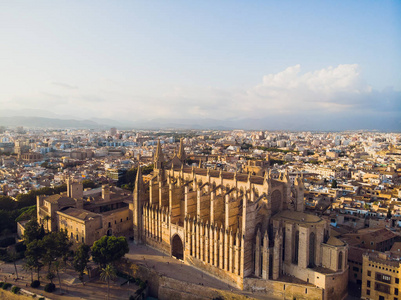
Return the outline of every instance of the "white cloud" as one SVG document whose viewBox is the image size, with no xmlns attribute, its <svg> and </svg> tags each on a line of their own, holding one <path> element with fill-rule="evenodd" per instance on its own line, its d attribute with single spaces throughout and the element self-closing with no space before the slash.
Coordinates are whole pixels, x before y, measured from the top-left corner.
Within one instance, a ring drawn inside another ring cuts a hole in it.
<svg viewBox="0 0 401 300">
<path fill-rule="evenodd" d="M 256 86 L 249 91 L 249 99 L 252 104 L 267 112 L 269 107 L 280 112 L 298 112 L 319 111 L 323 112 L 338 111 L 349 109 L 356 104 L 354 99 L 371 92 L 371 87 L 363 83 L 360 76 L 358 65 L 354 64 L 350 65 L 340 65 L 336 67 L 332 67 L 301 74 L 301 65 L 296 65 L 276 74 L 271 74 L 264 76 L 262 84 Z"/>
<path fill-rule="evenodd" d="M 76 115 L 82 118 L 88 117 L 104 117 L 122 120 L 155 119 L 159 118 L 172 119 L 191 119 L 212 118 L 216 119 L 239 118 L 270 118 L 274 117 L 291 118 L 300 118 L 318 116 L 353 115 L 357 112 L 365 114 L 364 117 L 380 112 L 401 112 L 400 93 L 392 90 L 376 91 L 363 81 L 357 64 L 345 64 L 304 73 L 300 65 L 291 66 L 280 72 L 263 76 L 260 83 L 247 89 L 222 89 L 215 87 L 202 87 L 196 86 L 186 87 L 180 86 L 172 87 L 170 91 L 154 89 L 146 91 L 146 95 L 136 94 L 135 90 L 128 86 L 103 85 L 100 90 L 83 86 L 78 89 L 72 88 L 53 82 L 53 88 L 44 89 L 35 94 L 15 95 L 12 101 L 2 103 L 9 105 L 8 109 L 22 107 L 27 108 L 50 109 L 56 113 Z M 64 87 L 63 92 L 53 89 L 59 87 Z"/>
<path fill-rule="evenodd" d="M 336 114 L 341 115 L 358 113 L 375 114 L 377 110 L 392 112 L 401 110 L 400 101 L 400 93 L 395 91 L 385 92 L 374 91 L 371 87 L 363 81 L 358 64 L 343 64 L 336 67 L 329 67 L 302 74 L 300 65 L 291 66 L 281 72 L 264 76 L 261 83 L 246 90 L 223 90 L 215 88 L 176 88 L 169 94 L 164 94 L 164 101 L 169 105 L 168 110 L 173 113 L 170 117 L 191 118 L 201 118 L 205 117 L 221 119 L 228 118 L 261 118 L 280 115 L 284 116 L 311 116 L 316 115 L 323 116 Z"/>
</svg>

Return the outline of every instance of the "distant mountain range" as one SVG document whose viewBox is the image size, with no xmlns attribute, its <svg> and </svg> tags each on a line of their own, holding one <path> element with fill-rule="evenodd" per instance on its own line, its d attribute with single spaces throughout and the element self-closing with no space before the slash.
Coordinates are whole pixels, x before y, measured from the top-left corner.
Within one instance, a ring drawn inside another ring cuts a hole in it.
<svg viewBox="0 0 401 300">
<path fill-rule="evenodd" d="M 120 122 L 110 119 L 106 119 L 96 118 L 85 120 L 39 117 L 17 116 L 8 117 L 0 116 L 0 126 L 12 127 L 21 126 L 28 128 L 53 128 L 60 129 L 64 128 L 87 129 L 107 129 L 114 127 L 122 130 L 135 129 L 196 129 L 201 130 L 205 129 L 226 130 L 238 129 L 251 130 L 262 130 L 317 131 L 367 130 L 391 131 L 400 132 L 400 124 L 398 120 L 389 120 L 385 123 L 375 120 L 369 119 L 364 124 L 359 122 L 350 126 L 349 122 L 337 119 L 333 120 L 328 119 L 324 120 L 314 119 L 296 120 L 284 120 L 277 117 L 272 117 L 264 119 L 230 119 L 226 120 L 204 119 L 192 120 L 194 119 L 180 119 L 176 120 L 160 119 L 145 121 Z"/>
<path fill-rule="evenodd" d="M 21 126 L 28 128 L 55 128 L 60 129 L 65 128 L 88 129 L 107 129 L 114 127 L 122 130 L 137 129 L 196 129 L 201 130 L 205 129 L 226 130 L 238 129 L 251 130 L 278 130 L 301 131 L 333 131 L 356 130 L 374 130 L 390 132 L 401 132 L 401 118 L 396 116 L 376 116 L 368 118 L 360 115 L 347 115 L 337 116 L 317 115 L 312 112 L 308 115 L 297 115 L 291 116 L 273 115 L 257 119 L 248 118 L 216 119 L 207 118 L 201 119 L 187 119 L 183 118 L 177 119 L 160 118 L 152 120 L 118 120 L 102 118 L 95 118 L 81 119 L 66 115 L 58 115 L 48 111 L 31 110 L 0 110 L 0 126 L 12 127 Z"/>
<path fill-rule="evenodd" d="M 61 119 L 50 118 L 38 117 L 34 117 L 17 116 L 13 117 L 0 117 L 0 126 L 9 126 L 13 127 L 17 126 L 21 126 L 29 128 L 80 128 L 93 129 L 98 128 L 103 126 L 98 123 L 90 120 Z"/>
</svg>

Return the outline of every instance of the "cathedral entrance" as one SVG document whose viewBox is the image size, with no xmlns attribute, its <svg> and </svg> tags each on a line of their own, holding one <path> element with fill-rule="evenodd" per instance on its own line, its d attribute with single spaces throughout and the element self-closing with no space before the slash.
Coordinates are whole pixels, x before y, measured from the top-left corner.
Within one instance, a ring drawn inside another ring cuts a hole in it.
<svg viewBox="0 0 401 300">
<path fill-rule="evenodd" d="M 175 258 L 183 260 L 184 258 L 183 244 L 179 235 L 175 235 L 172 240 L 172 256 L 177 257 Z"/>
</svg>

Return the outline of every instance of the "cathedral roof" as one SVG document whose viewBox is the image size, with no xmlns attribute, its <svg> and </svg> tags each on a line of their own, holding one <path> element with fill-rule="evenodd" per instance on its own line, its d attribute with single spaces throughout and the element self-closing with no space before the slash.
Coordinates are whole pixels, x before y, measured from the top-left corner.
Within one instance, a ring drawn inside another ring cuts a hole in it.
<svg viewBox="0 0 401 300">
<path fill-rule="evenodd" d="M 330 237 L 326 243 L 327 244 L 333 246 L 345 246 L 345 243 L 338 239 L 334 237 Z"/>
<path fill-rule="evenodd" d="M 273 218 L 274 219 L 282 219 L 283 221 L 287 221 L 299 223 L 310 224 L 323 223 L 326 221 L 324 220 L 318 216 L 301 212 L 286 210 L 285 210 L 276 214 Z"/>
<path fill-rule="evenodd" d="M 235 175 L 234 176 L 235 172 L 230 172 L 217 170 L 209 169 L 209 173 L 210 177 L 218 178 L 221 174 L 223 178 L 224 179 L 233 180 Z M 196 175 L 206 176 L 208 171 L 208 169 L 202 168 L 194 168 L 194 171 L 191 167 L 185 166 L 183 168 L 183 172 L 186 173 L 192 173 L 193 170 Z M 265 177 L 253 175 L 250 178 L 251 183 L 262 185 Z M 237 181 L 243 182 L 247 182 L 248 180 L 248 174 L 237 173 Z M 179 167 L 175 167 L 174 170 L 181 170 Z M 275 183 L 282 184 L 278 181 L 274 180 Z"/>
</svg>

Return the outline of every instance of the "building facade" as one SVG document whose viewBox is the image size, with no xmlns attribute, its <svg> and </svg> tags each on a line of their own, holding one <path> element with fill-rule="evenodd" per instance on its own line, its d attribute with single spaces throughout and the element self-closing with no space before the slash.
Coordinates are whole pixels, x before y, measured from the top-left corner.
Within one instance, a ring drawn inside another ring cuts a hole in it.
<svg viewBox="0 0 401 300">
<path fill-rule="evenodd" d="M 298 292 L 285 293 L 286 297 L 308 298 L 308 285 L 319 299 L 343 299 L 347 294 L 348 268 L 348 246 L 336 238 L 329 236 L 329 224 L 321 217 L 304 213 L 304 188 L 301 176 L 290 181 L 288 172 L 274 174 L 267 170 L 262 177 L 207 169 L 186 167 L 181 157 L 185 157 L 181 141 L 179 153 L 169 163 L 165 159 L 159 142 L 154 160 L 154 177 L 145 185 L 139 167 L 134 192 L 134 200 L 131 205 L 133 213 L 133 231 L 135 241 L 150 245 L 174 256 L 228 283 L 245 290 L 256 285 L 267 292 L 273 281 L 281 283 L 284 290 L 289 286 Z"/>
<path fill-rule="evenodd" d="M 401 272 L 399 256 L 393 257 L 389 254 L 377 252 L 372 252 L 363 255 L 363 259 L 362 292 L 361 299 L 388 300 L 396 300 L 401 299 L 400 291 L 401 287 L 400 282 L 400 270 Z"/>
<path fill-rule="evenodd" d="M 122 235 L 129 236 L 132 231 L 132 212 L 130 209 L 130 203 L 132 203 L 132 194 L 127 191 L 116 188 L 110 188 L 107 184 L 92 192 L 88 196 L 84 193 L 82 183 L 72 181 L 67 178 L 67 193 L 65 194 L 46 196 L 37 196 L 37 219 L 40 224 L 43 224 L 45 230 L 50 232 L 54 231 L 65 230 L 71 241 L 76 244 L 83 243 L 91 245 L 100 238 L 105 235 Z"/>
</svg>

